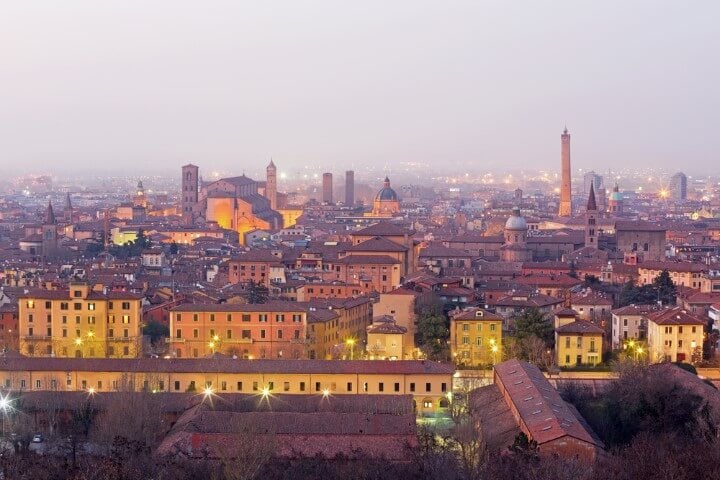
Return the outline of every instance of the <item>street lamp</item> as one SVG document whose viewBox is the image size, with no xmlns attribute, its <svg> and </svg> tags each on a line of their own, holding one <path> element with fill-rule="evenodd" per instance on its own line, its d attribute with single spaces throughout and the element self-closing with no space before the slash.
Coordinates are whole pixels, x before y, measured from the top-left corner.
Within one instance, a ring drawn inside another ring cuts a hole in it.
<svg viewBox="0 0 720 480">
<path fill-rule="evenodd" d="M 2 410 L 2 436 L 5 437 L 5 417 L 7 416 L 8 412 L 11 408 L 11 400 L 8 398 L 10 394 L 4 396 L 0 393 L 0 410 Z"/>
<path fill-rule="evenodd" d="M 496 355 L 498 351 L 498 349 L 497 345 L 493 344 L 491 347 L 491 349 L 493 356 L 493 367 L 496 363 Z"/>
<path fill-rule="evenodd" d="M 355 339 L 351 338 L 349 338 L 346 340 L 346 344 L 350 347 L 350 351 L 351 355 L 350 354 L 350 359 L 353 360 L 354 354 L 354 349 Z"/>
</svg>

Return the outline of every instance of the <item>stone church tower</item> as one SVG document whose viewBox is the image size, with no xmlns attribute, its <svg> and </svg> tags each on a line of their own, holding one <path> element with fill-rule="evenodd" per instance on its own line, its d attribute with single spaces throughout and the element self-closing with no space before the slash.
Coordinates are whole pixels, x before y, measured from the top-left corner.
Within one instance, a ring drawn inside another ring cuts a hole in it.
<svg viewBox="0 0 720 480">
<path fill-rule="evenodd" d="M 48 258 L 54 257 L 57 253 L 57 221 L 53 209 L 51 201 L 49 201 L 45 219 L 42 226 L 42 249 L 43 257 Z"/>
<path fill-rule="evenodd" d="M 265 194 L 266 198 L 270 201 L 270 207 L 273 211 L 277 209 L 277 174 L 276 167 L 272 159 L 266 169 L 266 181 Z"/>
</svg>

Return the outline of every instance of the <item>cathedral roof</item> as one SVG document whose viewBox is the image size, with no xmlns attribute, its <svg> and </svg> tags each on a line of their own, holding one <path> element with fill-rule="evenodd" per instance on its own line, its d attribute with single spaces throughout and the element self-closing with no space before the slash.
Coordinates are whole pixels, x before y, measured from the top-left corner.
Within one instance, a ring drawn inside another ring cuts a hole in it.
<svg viewBox="0 0 720 480">
<path fill-rule="evenodd" d="M 527 230 L 527 224 L 525 219 L 521 215 L 519 207 L 515 207 L 511 216 L 507 220 L 505 225 L 505 229 L 512 230 Z"/>
<path fill-rule="evenodd" d="M 396 193 L 390 186 L 390 181 L 387 176 L 384 181 L 384 186 L 377 194 L 375 199 L 379 201 L 397 201 L 398 197 Z"/>
</svg>

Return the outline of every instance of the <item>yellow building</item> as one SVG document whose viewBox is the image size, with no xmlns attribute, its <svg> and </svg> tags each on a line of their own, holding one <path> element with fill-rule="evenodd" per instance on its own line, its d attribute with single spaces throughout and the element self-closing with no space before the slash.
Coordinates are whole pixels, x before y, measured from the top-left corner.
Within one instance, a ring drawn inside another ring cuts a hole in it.
<svg viewBox="0 0 720 480">
<path fill-rule="evenodd" d="M 30 356 L 55 357 L 123 358 L 135 358 L 141 354 L 142 322 L 141 295 L 125 292 L 106 292 L 100 284 L 91 289 L 89 285 L 84 283 L 70 283 L 68 290 L 39 290 L 31 291 L 19 297 L 19 319 L 20 353 Z"/>
<path fill-rule="evenodd" d="M 559 367 L 573 367 L 583 365 L 589 365 L 594 366 L 601 363 L 603 350 L 603 329 L 589 322 L 577 319 L 577 312 L 568 308 L 556 312 L 555 318 L 555 340 L 556 362 Z"/>
<path fill-rule="evenodd" d="M 42 391 L 89 391 L 95 393 L 133 388 L 137 390 L 164 392 L 194 392 L 219 395 L 234 393 L 255 394 L 259 397 L 276 394 L 318 395 L 318 398 L 340 395 L 374 394 L 379 395 L 412 395 L 418 413 L 432 413 L 447 407 L 454 369 L 450 363 L 419 361 L 398 361 L 394 362 L 301 360 L 290 362 L 282 360 L 246 360 L 217 356 L 209 359 L 109 359 L 90 361 L 85 359 L 67 358 L 50 360 L 37 358 L 7 357 L 0 364 L 0 382 L 6 389 Z"/>
<path fill-rule="evenodd" d="M 403 327 L 407 330 L 407 334 L 403 338 L 404 343 L 403 348 L 403 352 L 408 358 L 412 358 L 418 351 L 415 345 L 415 337 L 417 330 L 417 321 L 415 311 L 415 302 L 420 293 L 413 290 L 401 287 L 384 294 L 380 294 L 378 302 L 373 307 L 373 314 L 377 316 L 388 315 L 393 317 L 397 325 Z"/>
<path fill-rule="evenodd" d="M 478 366 L 493 365 L 502 359 L 502 327 L 503 317 L 479 308 L 469 308 L 454 314 L 451 311 L 450 326 L 450 345 L 452 356 L 457 365 L 472 366 Z"/>
<path fill-rule="evenodd" d="M 373 319 L 373 324 L 367 329 L 367 352 L 371 359 L 379 359 L 396 360 L 405 358 L 403 347 L 405 343 L 405 338 L 408 334 L 408 330 L 404 327 L 397 325 L 394 318 L 390 316 L 384 315 Z"/>
<path fill-rule="evenodd" d="M 704 329 L 705 323 L 702 318 L 695 315 L 680 307 L 673 308 L 647 314 L 649 361 L 654 362 L 670 361 L 689 362 L 694 363 L 701 359 L 704 336 Z"/>
</svg>

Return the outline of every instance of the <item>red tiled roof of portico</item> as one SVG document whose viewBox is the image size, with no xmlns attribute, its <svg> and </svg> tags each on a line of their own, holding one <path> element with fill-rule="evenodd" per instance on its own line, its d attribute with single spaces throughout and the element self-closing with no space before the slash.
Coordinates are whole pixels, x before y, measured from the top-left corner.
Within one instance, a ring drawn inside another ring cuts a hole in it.
<svg viewBox="0 0 720 480">
<path fill-rule="evenodd" d="M 494 382 L 508 405 L 520 429 L 532 440 L 536 442 L 541 455 L 579 456 L 585 460 L 593 461 L 604 449 L 604 445 L 580 416 L 577 411 L 564 401 L 537 367 L 528 363 L 514 359 L 496 365 L 494 369 Z"/>
</svg>

